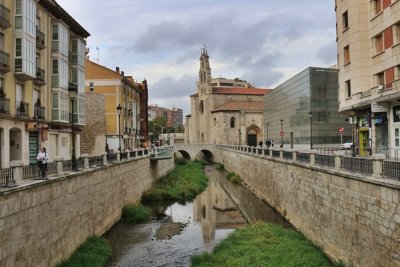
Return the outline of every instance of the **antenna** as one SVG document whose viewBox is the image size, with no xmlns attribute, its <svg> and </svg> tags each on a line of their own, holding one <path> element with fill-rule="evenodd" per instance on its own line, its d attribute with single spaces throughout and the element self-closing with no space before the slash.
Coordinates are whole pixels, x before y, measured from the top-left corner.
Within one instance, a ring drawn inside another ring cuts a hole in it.
<svg viewBox="0 0 400 267">
<path fill-rule="evenodd" d="M 100 62 L 99 51 L 99 47 L 96 47 L 97 53 L 98 55 L 97 60 L 99 64 Z"/>
</svg>

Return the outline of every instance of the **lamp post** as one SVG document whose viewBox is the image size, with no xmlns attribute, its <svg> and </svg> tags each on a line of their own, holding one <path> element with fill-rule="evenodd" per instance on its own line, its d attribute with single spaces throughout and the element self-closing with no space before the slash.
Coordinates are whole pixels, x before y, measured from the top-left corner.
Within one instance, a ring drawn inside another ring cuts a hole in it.
<svg viewBox="0 0 400 267">
<path fill-rule="evenodd" d="M 77 91 L 77 86 L 74 84 L 70 83 L 68 88 L 69 96 L 71 100 L 71 116 L 72 144 L 72 153 L 71 157 L 72 165 L 72 171 L 76 171 L 77 169 L 77 165 L 75 151 L 75 141 L 74 122 L 74 101 L 76 97 Z"/>
<path fill-rule="evenodd" d="M 117 107 L 116 107 L 118 115 L 118 131 L 119 147 L 118 149 L 121 153 L 121 144 L 120 129 L 120 117 L 122 109 L 121 105 L 119 103 Z"/>
<path fill-rule="evenodd" d="M 266 124 L 266 139 L 267 143 L 269 139 L 268 131 L 269 125 L 270 125 L 268 121 Z"/>
<path fill-rule="evenodd" d="M 280 131 L 281 139 L 281 143 L 280 147 L 283 148 L 283 133 L 284 135 L 283 128 L 283 119 L 280 120 L 281 126 L 281 133 Z"/>
<path fill-rule="evenodd" d="M 239 130 L 239 146 L 241 146 L 241 136 L 242 134 L 240 128 Z"/>
<path fill-rule="evenodd" d="M 312 111 L 310 110 L 308 114 L 309 114 L 310 126 L 310 148 L 312 151 L 313 147 L 313 133 L 312 122 L 313 124 L 312 117 Z"/>
</svg>

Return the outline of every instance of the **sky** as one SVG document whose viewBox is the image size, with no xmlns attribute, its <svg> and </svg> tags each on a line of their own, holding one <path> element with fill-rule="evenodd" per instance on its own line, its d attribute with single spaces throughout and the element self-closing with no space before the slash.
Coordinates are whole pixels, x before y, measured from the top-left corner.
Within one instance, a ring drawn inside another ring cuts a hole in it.
<svg viewBox="0 0 400 267">
<path fill-rule="evenodd" d="M 200 50 L 206 44 L 210 60 L 212 77 L 238 78 L 246 80 L 256 87 L 272 89 L 308 67 L 329 67 L 336 64 L 336 42 L 334 0 L 282 0 L 278 1 L 268 0 L 122 0 L 115 1 L 103 0 L 56 0 L 60 5 L 92 35 L 87 40 L 87 45 L 90 49 L 89 59 L 114 70 L 117 65 L 126 75 L 130 75 L 139 82 L 146 78 L 149 86 L 149 103 L 169 108 L 173 107 L 182 108 L 185 115 L 190 114 L 190 95 L 196 93 L 196 82 L 198 77 Z"/>
</svg>

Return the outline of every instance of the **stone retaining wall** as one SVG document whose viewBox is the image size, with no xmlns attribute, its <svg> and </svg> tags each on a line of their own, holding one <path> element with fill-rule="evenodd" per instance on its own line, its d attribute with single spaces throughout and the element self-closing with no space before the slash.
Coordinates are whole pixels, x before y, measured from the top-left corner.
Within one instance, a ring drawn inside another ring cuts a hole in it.
<svg viewBox="0 0 400 267">
<path fill-rule="evenodd" d="M 341 171 L 327 170 L 317 167 L 283 160 L 256 156 L 234 151 L 220 149 L 217 156 L 222 159 L 226 169 L 239 174 L 247 185 L 257 194 L 284 216 L 298 229 L 336 261 L 343 260 L 356 266 L 400 266 L 400 206 L 399 202 L 400 188 L 400 183 L 391 180 L 375 179 L 359 176 Z"/>
<path fill-rule="evenodd" d="M 42 267 L 53 266 L 70 255 L 86 238 L 94 234 L 101 235 L 110 228 L 120 219 L 122 208 L 125 204 L 138 202 L 143 191 L 147 190 L 151 185 L 152 181 L 174 168 L 173 159 L 165 160 L 150 164 L 149 156 L 82 172 L 67 175 L 25 186 L 20 186 L 14 189 L 0 193 L 0 266 L 29 266 Z"/>
</svg>

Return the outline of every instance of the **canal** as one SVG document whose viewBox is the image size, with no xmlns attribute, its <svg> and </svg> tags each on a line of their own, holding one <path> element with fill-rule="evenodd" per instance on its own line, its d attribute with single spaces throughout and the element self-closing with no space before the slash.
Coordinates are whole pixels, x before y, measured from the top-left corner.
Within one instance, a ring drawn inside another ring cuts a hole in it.
<svg viewBox="0 0 400 267">
<path fill-rule="evenodd" d="M 207 165 L 204 170 L 209 178 L 208 188 L 195 198 L 194 203 L 165 205 L 153 205 L 154 219 L 149 223 L 137 225 L 129 225 L 121 223 L 116 224 L 104 237 L 111 243 L 114 255 L 107 266 L 116 266 L 120 267 L 133 266 L 190 266 L 190 256 L 210 251 L 222 240 L 236 229 L 257 221 L 263 221 L 277 224 L 287 227 L 291 227 L 278 213 L 246 188 L 241 185 L 232 183 L 225 178 L 226 173 L 217 171 L 215 165 Z M 171 227 L 178 231 L 167 231 Z"/>
</svg>

